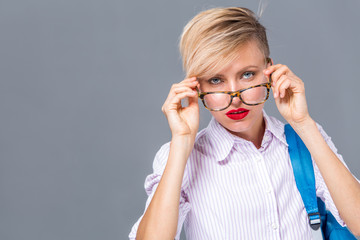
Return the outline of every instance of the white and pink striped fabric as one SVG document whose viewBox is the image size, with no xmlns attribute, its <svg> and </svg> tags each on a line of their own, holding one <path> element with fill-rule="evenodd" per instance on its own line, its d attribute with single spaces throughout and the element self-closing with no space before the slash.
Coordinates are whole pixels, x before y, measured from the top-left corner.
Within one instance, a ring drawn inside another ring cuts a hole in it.
<svg viewBox="0 0 360 240">
<path fill-rule="evenodd" d="M 267 116 L 264 111 L 264 117 L 266 124 L 266 129 L 260 150 L 256 148 L 253 143 L 232 135 L 213 118 L 207 127 L 199 132 L 192 152 L 188 160 L 183 179 L 180 203 L 178 226 L 176 239 L 179 239 L 182 226 L 184 225 L 187 240 L 254 239 L 312 239 L 306 211 L 300 195 L 297 189 L 289 157 L 287 144 L 284 133 L 284 124 L 275 118 Z M 153 164 L 154 172 L 146 177 L 145 190 L 149 196 L 146 205 L 146 209 L 149 204 L 161 178 L 167 161 L 170 144 L 168 143 L 163 145 L 156 155 Z M 340 224 L 344 226 L 344 222 L 340 217 L 318 168 L 314 165 L 316 181 L 317 196 L 321 197 Z M 319 125 L 320 131 L 330 147 L 343 162 L 342 156 L 337 154 L 337 150 L 329 137 Z M 134 240 L 141 217 L 130 230 L 129 238 Z"/>
</svg>

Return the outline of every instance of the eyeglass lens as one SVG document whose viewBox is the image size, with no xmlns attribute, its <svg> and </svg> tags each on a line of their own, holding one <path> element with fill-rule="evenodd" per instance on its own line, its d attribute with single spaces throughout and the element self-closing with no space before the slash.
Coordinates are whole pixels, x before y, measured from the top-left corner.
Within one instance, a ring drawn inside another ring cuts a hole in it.
<svg viewBox="0 0 360 240">
<path fill-rule="evenodd" d="M 241 93 L 241 99 L 243 103 L 252 105 L 261 103 L 262 102 L 266 100 L 267 96 L 267 91 L 268 91 L 266 86 L 258 86 L 260 87 L 251 88 L 246 90 Z M 207 108 L 209 108 L 215 110 L 219 110 L 225 108 L 230 105 L 231 101 L 231 97 L 229 94 L 223 93 L 216 93 L 212 94 L 208 94 L 204 96 L 204 102 Z"/>
</svg>

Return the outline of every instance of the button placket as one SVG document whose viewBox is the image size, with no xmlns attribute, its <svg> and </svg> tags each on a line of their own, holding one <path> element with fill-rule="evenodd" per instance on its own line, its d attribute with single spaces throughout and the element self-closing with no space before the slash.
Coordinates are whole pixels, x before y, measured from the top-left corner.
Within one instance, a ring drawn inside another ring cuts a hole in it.
<svg viewBox="0 0 360 240">
<path fill-rule="evenodd" d="M 270 216 L 268 216 L 268 219 L 270 227 L 275 231 L 279 230 L 278 218 L 277 207 L 275 196 L 273 189 L 271 185 L 271 181 L 264 161 L 262 156 L 258 156 L 255 158 L 256 164 L 258 167 L 258 172 L 260 175 L 260 179 L 262 180 L 262 184 L 264 187 L 264 191 L 265 193 L 270 195 L 271 202 L 270 200 L 269 204 L 269 210 Z"/>
</svg>

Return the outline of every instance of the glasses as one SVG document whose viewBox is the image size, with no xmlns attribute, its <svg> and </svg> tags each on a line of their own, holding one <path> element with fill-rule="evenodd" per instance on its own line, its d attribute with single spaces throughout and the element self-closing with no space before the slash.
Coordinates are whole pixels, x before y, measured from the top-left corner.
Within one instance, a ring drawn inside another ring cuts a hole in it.
<svg viewBox="0 0 360 240">
<path fill-rule="evenodd" d="M 263 83 L 252 86 L 236 91 L 217 91 L 201 92 L 197 88 L 199 98 L 201 99 L 205 108 L 211 111 L 220 111 L 224 110 L 230 106 L 234 98 L 238 96 L 241 102 L 247 105 L 252 106 L 258 105 L 264 103 L 269 98 L 269 94 L 271 87 L 271 77 L 269 78 L 262 74 L 261 73 L 259 81 Z M 272 61 L 267 59 L 267 63 L 268 62 Z"/>
<path fill-rule="evenodd" d="M 253 86 L 248 88 L 236 91 L 230 91 L 208 92 L 199 92 L 198 94 L 204 105 L 204 107 L 211 111 L 221 111 L 227 108 L 231 105 L 234 97 L 239 97 L 242 103 L 247 105 L 252 106 L 258 105 L 264 103 L 268 98 L 271 87 L 271 83 L 270 82 L 261 84 Z"/>
</svg>

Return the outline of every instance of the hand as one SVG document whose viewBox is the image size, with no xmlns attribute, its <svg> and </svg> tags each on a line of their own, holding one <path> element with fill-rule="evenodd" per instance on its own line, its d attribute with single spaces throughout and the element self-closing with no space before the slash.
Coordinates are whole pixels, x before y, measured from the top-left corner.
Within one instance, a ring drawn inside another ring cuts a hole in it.
<svg viewBox="0 0 360 240">
<path fill-rule="evenodd" d="M 198 94 L 194 87 L 199 87 L 199 84 L 195 77 L 194 77 L 183 80 L 182 82 L 172 85 L 168 96 L 162 107 L 163 112 L 167 118 L 173 136 L 191 136 L 194 140 L 198 130 L 199 124 L 199 115 Z M 181 100 L 187 97 L 188 99 L 188 106 L 184 108 L 181 104 Z"/>
<path fill-rule="evenodd" d="M 305 89 L 303 81 L 298 77 L 285 65 L 277 64 L 278 65 L 273 65 L 264 70 L 264 72 L 268 77 L 271 73 L 272 87 L 276 104 L 280 114 L 284 117 L 286 121 L 292 125 L 295 124 L 301 124 L 310 119 L 307 106 L 305 94 Z"/>
</svg>

